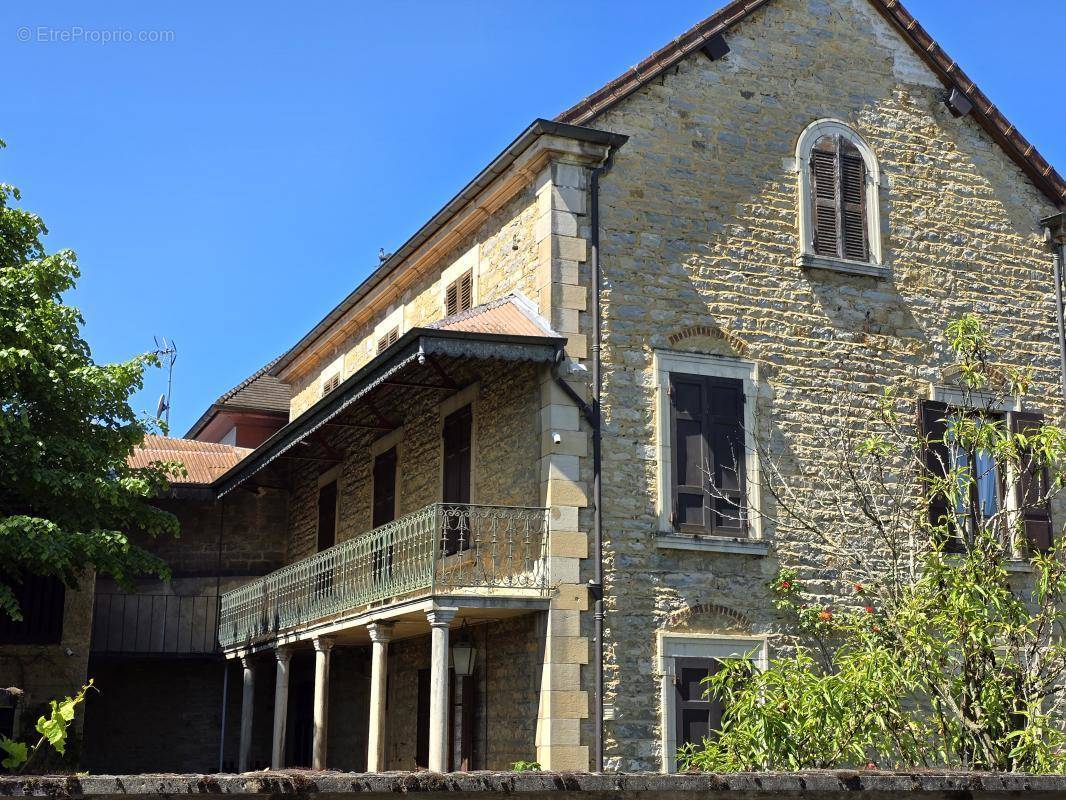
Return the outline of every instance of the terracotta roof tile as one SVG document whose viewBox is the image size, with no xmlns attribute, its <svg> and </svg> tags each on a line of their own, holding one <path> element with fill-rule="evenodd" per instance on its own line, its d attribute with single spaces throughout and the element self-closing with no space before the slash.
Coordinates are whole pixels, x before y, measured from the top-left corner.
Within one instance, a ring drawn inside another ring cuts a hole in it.
<svg viewBox="0 0 1066 800">
<path fill-rule="evenodd" d="M 143 444 L 130 455 L 128 462 L 132 467 L 143 467 L 158 461 L 179 461 L 183 463 L 188 474 L 184 477 L 171 479 L 172 485 L 208 484 L 240 461 L 253 450 L 222 444 L 152 435 L 147 435 Z"/>
<path fill-rule="evenodd" d="M 509 335 L 562 338 L 555 332 L 527 298 L 519 294 L 515 293 L 443 319 L 426 327 L 435 329 Z"/>
</svg>

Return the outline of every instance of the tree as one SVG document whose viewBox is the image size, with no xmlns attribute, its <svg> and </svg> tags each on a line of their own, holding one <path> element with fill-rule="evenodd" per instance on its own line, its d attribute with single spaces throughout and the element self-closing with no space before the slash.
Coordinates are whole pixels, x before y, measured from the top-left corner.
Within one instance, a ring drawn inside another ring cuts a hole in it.
<svg viewBox="0 0 1066 800">
<path fill-rule="evenodd" d="M 74 288 L 79 272 L 73 251 L 46 254 L 41 238 L 48 232 L 39 216 L 10 204 L 21 199 L 17 188 L 0 184 L 0 566 L 0 612 L 21 620 L 14 590 L 26 575 L 54 576 L 71 587 L 92 568 L 126 585 L 138 574 L 166 575 L 166 564 L 130 542 L 125 532 L 137 530 L 150 535 L 178 535 L 177 518 L 145 502 L 166 486 L 166 475 L 180 466 L 161 463 L 148 468 L 131 468 L 126 459 L 154 424 L 136 415 L 129 405 L 130 396 L 141 387 L 145 369 L 158 363 L 153 355 L 141 355 L 119 364 L 96 365 L 80 332 L 84 321 L 78 309 L 63 303 L 63 294 Z"/>
<path fill-rule="evenodd" d="M 912 391 L 888 390 L 874 409 L 841 395 L 818 425 L 825 461 L 806 473 L 788 469 L 764 437 L 760 444 L 761 488 L 771 497 L 776 535 L 809 541 L 818 557 L 782 570 L 768 588 L 795 635 L 794 646 L 772 659 L 766 670 L 753 673 L 744 662 L 729 663 L 707 681 L 708 691 L 726 705 L 720 731 L 680 755 L 683 767 L 708 770 L 791 769 L 876 765 L 896 768 L 945 767 L 1042 772 L 1066 770 L 1066 567 L 1062 525 L 1049 548 L 1044 533 L 1033 542 L 1066 478 L 1066 432 L 1022 414 L 1000 414 L 1006 400 L 1027 394 L 1031 371 L 998 364 L 990 336 L 975 316 L 966 316 L 948 326 L 947 337 L 957 362 L 953 375 L 959 391 L 951 406 L 926 406 L 916 430 Z"/>
</svg>

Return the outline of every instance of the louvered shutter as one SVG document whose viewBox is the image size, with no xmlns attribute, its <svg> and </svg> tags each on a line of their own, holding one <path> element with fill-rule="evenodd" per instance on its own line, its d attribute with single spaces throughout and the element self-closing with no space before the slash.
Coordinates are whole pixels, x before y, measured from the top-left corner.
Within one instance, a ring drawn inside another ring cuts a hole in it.
<svg viewBox="0 0 1066 800">
<path fill-rule="evenodd" d="M 445 315 L 448 316 L 458 313 L 459 307 L 459 289 L 457 282 L 453 282 L 446 288 L 445 301 Z"/>
<path fill-rule="evenodd" d="M 935 478 L 946 478 L 951 468 L 952 460 L 946 439 L 948 407 L 945 403 L 926 400 L 919 403 L 919 431 L 923 441 L 923 459 L 927 476 Z M 935 526 L 949 525 L 951 531 L 957 533 L 954 513 L 943 494 L 927 492 L 928 515 L 929 523 Z M 958 535 L 951 535 L 945 546 L 946 551 L 959 551 L 964 543 Z"/>
<path fill-rule="evenodd" d="M 833 138 L 827 137 L 820 140 L 812 151 L 809 169 L 811 181 L 812 201 L 812 223 L 815 253 L 822 256 L 839 257 L 838 179 L 839 175 L 836 143 Z"/>
<path fill-rule="evenodd" d="M 465 311 L 473 307 L 473 285 L 472 272 L 468 271 L 459 280 L 459 287 L 458 291 L 459 297 L 459 311 Z"/>
<path fill-rule="evenodd" d="M 746 535 L 747 525 L 745 502 L 746 462 L 743 432 L 744 394 L 742 380 L 706 377 L 705 382 L 708 400 L 707 419 L 709 452 L 711 459 L 711 480 L 716 491 L 712 492 L 713 526 L 717 534 L 729 536 Z"/>
<path fill-rule="evenodd" d="M 865 199 L 865 165 L 860 154 L 850 142 L 842 141 L 840 159 L 841 215 L 842 253 L 845 258 L 858 261 L 868 261 L 868 244 L 866 226 Z"/>
<path fill-rule="evenodd" d="M 1050 477 L 1047 467 L 1034 464 L 1031 455 L 1025 455 L 1016 488 L 1016 502 L 1021 514 L 1025 535 L 1031 547 L 1036 550 L 1046 552 L 1052 544 L 1053 532 L 1050 510 L 1046 503 L 1041 503 L 1039 499 L 1047 496 Z M 1040 414 L 1024 412 L 1011 413 L 1011 427 L 1014 432 L 1023 434 L 1040 428 L 1043 424 L 1043 418 Z"/>
<path fill-rule="evenodd" d="M 674 460 L 673 479 L 673 518 L 675 527 L 682 532 L 705 533 L 712 527 L 710 515 L 710 500 L 708 490 L 709 460 L 706 443 L 705 412 L 706 405 L 703 379 L 698 376 L 672 374 L 670 387 Z"/>
</svg>

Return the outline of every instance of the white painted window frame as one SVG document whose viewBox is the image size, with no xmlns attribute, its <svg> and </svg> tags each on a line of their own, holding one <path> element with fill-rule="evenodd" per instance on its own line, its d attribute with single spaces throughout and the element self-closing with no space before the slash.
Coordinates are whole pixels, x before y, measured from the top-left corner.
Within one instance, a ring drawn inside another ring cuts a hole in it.
<svg viewBox="0 0 1066 800">
<path fill-rule="evenodd" d="M 759 391 L 758 367 L 756 362 L 733 357 L 662 349 L 656 349 L 653 354 L 653 367 L 655 384 L 657 485 L 656 513 L 658 518 L 659 545 L 676 549 L 693 549 L 737 552 L 766 551 L 763 527 L 758 447 L 755 437 L 755 414 Z M 673 454 L 669 390 L 671 373 L 676 373 L 742 380 L 744 395 L 744 436 L 749 536 L 741 538 L 707 536 L 696 538 L 678 535 L 670 522 L 672 490 Z"/>
<path fill-rule="evenodd" d="M 804 129 L 797 142 L 795 161 L 798 178 L 799 253 L 796 259 L 797 266 L 878 277 L 887 277 L 889 272 L 884 263 L 880 202 L 881 172 L 878 161 L 871 147 L 854 129 L 841 120 L 826 118 L 814 121 Z M 838 135 L 855 145 L 864 161 L 866 169 L 866 222 L 870 261 L 865 262 L 815 254 L 811 196 L 810 158 L 815 144 L 823 136 Z"/>
<path fill-rule="evenodd" d="M 768 659 L 768 640 L 766 636 L 753 635 L 747 636 L 657 631 L 657 668 L 660 678 L 661 744 L 662 759 L 661 768 L 662 773 L 676 773 L 676 715 L 674 682 L 676 675 L 676 662 L 677 658 L 744 659 L 754 651 L 755 656 L 751 663 L 757 670 L 765 670 Z"/>
</svg>

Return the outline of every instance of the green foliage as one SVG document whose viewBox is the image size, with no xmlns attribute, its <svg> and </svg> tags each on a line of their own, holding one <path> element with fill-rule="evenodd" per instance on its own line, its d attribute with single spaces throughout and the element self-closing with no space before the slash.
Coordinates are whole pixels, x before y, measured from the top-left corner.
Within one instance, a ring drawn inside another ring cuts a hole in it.
<svg viewBox="0 0 1066 800">
<path fill-rule="evenodd" d="M 542 768 L 540 763 L 536 761 L 528 761 L 521 760 L 513 762 L 510 769 L 515 772 L 534 771 L 540 771 Z"/>
<path fill-rule="evenodd" d="M 824 502 L 842 515 L 832 530 L 798 493 L 772 485 L 773 496 L 790 505 L 795 525 L 823 544 L 823 567 L 802 578 L 796 569 L 783 568 L 767 588 L 796 638 L 792 648 L 772 659 L 765 670 L 752 672 L 745 661 L 730 662 L 707 680 L 708 693 L 726 705 L 720 732 L 678 754 L 683 768 L 720 771 L 857 767 L 918 768 L 941 766 L 1040 773 L 1066 771 L 1066 546 L 1061 525 L 1051 551 L 1025 554 L 1022 506 L 978 513 L 973 507 L 976 453 L 990 454 L 1008 484 L 1026 469 L 1048 469 L 1050 479 L 1044 495 L 1026 498 L 1022 504 L 1045 506 L 1062 487 L 1066 473 L 1066 437 L 1058 425 L 1048 424 L 1018 433 L 987 413 L 1004 397 L 1026 390 L 1029 374 L 994 364 L 991 338 L 974 317 L 963 317 L 947 329 L 966 400 L 939 441 L 910 444 L 915 432 L 900 436 L 899 403 L 886 394 L 879 430 L 859 430 L 839 455 L 852 484 Z M 940 476 L 925 469 L 925 444 L 953 446 L 970 458 L 946 464 Z M 941 519 L 929 519 L 932 501 L 950 510 Z M 834 531 L 851 527 L 865 538 L 844 539 Z M 946 552 L 948 541 L 962 552 Z"/>
<path fill-rule="evenodd" d="M 0 614 L 22 619 L 11 587 L 25 575 L 55 575 L 71 586 L 91 567 L 123 584 L 139 574 L 166 575 L 162 561 L 130 543 L 125 532 L 136 530 L 151 536 L 178 533 L 177 519 L 144 501 L 165 487 L 167 475 L 182 471 L 179 464 L 159 464 L 149 468 L 130 468 L 126 459 L 155 423 L 132 412 L 129 396 L 142 387 L 144 370 L 158 362 L 152 355 L 141 355 L 119 364 L 96 365 L 80 332 L 84 321 L 78 309 L 64 303 L 63 295 L 73 290 L 79 271 L 72 251 L 47 254 L 41 240 L 47 229 L 37 215 L 9 204 L 20 198 L 17 188 L 0 183 L 0 565 Z"/>
<path fill-rule="evenodd" d="M 0 749 L 8 755 L 0 764 L 9 771 L 23 771 L 42 746 L 47 742 L 59 756 L 65 755 L 69 726 L 74 719 L 77 706 L 84 701 L 87 691 L 94 688 L 94 682 L 91 678 L 88 684 L 82 687 L 74 697 L 67 696 L 61 701 L 51 700 L 49 716 L 41 716 L 36 723 L 36 730 L 40 737 L 31 749 L 26 743 L 0 736 Z"/>
</svg>

